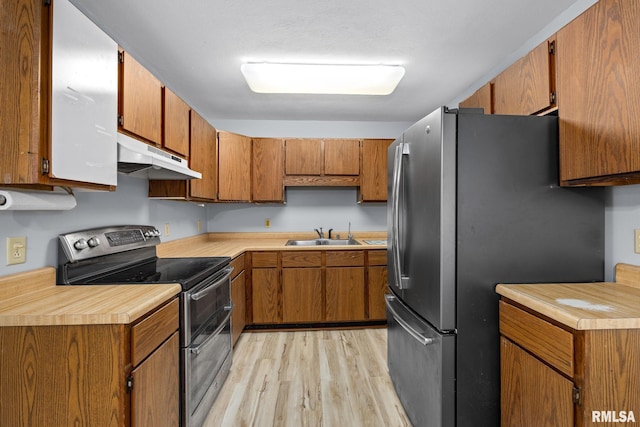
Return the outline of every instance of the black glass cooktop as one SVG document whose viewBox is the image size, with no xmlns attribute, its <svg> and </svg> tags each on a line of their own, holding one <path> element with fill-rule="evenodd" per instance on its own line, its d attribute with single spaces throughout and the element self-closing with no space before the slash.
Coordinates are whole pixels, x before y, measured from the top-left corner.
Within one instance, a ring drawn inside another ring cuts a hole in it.
<svg viewBox="0 0 640 427">
<path fill-rule="evenodd" d="M 186 290 L 219 271 L 229 264 L 230 257 L 192 257 L 188 258 L 158 258 L 103 275 L 85 280 L 85 284 L 142 284 L 165 283 L 179 283 Z"/>
</svg>

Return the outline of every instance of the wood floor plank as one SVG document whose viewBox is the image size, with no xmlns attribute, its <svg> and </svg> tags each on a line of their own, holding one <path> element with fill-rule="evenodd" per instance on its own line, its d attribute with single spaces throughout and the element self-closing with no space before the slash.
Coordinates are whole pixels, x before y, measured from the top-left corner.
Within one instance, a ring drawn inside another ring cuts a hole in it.
<svg viewBox="0 0 640 427">
<path fill-rule="evenodd" d="M 287 426 L 334 427 L 351 426 L 412 427 L 396 395 L 387 371 L 386 350 L 386 329 L 373 329 L 243 333 L 234 350 L 234 359 L 231 372 L 209 414 L 204 427 L 248 426 L 257 427 Z"/>
</svg>

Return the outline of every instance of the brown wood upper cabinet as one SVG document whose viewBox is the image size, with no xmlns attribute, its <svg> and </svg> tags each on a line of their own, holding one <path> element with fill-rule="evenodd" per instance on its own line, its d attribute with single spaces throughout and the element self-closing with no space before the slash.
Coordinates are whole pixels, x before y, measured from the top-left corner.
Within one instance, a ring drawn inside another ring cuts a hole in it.
<svg viewBox="0 0 640 427">
<path fill-rule="evenodd" d="M 393 141 L 389 139 L 362 139 L 359 201 L 362 202 L 387 202 L 387 173 L 388 148 Z"/>
<path fill-rule="evenodd" d="M 222 131 L 218 131 L 218 154 L 219 158 L 218 171 L 218 200 L 223 201 L 251 201 L 251 171 L 252 141 L 249 137 L 229 132 Z"/>
<path fill-rule="evenodd" d="M 495 78 L 493 86 L 493 112 L 497 114 L 528 115 L 541 113 L 556 106 L 555 71 L 555 36 L 541 44 L 509 67 Z"/>
<path fill-rule="evenodd" d="M 80 187 L 103 190 L 114 190 L 117 179 L 117 161 L 114 136 L 105 138 L 105 133 L 115 133 L 115 107 L 112 115 L 86 118 L 97 103 L 89 106 L 83 99 L 71 101 L 79 89 L 97 100 L 103 105 L 115 104 L 116 86 L 109 88 L 109 80 L 101 79 L 113 72 L 112 82 L 116 82 L 117 46 L 104 35 L 112 44 L 112 57 L 108 57 L 101 40 L 96 50 L 96 27 L 72 6 L 72 10 L 62 1 L 57 5 L 37 0 L 15 0 L 1 3 L 0 12 L 0 81 L 2 85 L 0 92 L 0 169 L 2 176 L 0 185 L 15 186 L 27 186 L 34 189 L 50 189 L 54 186 Z M 77 53 L 74 45 L 81 45 L 84 61 L 73 63 L 75 73 L 59 73 L 55 76 L 56 58 L 67 58 L 69 52 Z M 61 32 L 65 48 L 58 51 L 54 59 L 52 37 L 56 28 L 74 28 L 72 38 Z M 63 103 L 67 108 L 52 110 L 57 98 L 71 95 Z M 98 125 L 105 129 L 91 141 L 86 141 L 86 131 L 95 133 Z M 94 96 L 91 79 L 97 77 L 102 92 Z M 99 164 L 107 173 L 96 173 Z M 94 27 L 87 33 L 87 23 Z M 112 100 L 105 104 L 104 99 L 111 96 Z M 55 77 L 59 84 L 54 85 L 51 79 Z M 108 63 L 111 58 L 114 65 L 110 68 Z M 79 75 L 83 82 L 76 81 Z"/>
<path fill-rule="evenodd" d="M 483 108 L 485 114 L 493 114 L 493 83 L 489 82 L 480 88 L 465 100 L 459 103 L 459 107 L 464 108 Z"/>
<path fill-rule="evenodd" d="M 191 201 L 212 202 L 217 200 L 218 182 L 218 171 L 217 130 L 195 111 L 190 110 L 190 152 L 189 165 L 193 169 L 202 173 L 202 179 L 182 180 L 149 180 L 149 197 Z"/>
<path fill-rule="evenodd" d="M 163 91 L 163 133 L 162 144 L 165 149 L 172 151 L 185 158 L 189 157 L 190 114 L 190 107 L 180 98 L 168 88 L 164 86 Z"/>
<path fill-rule="evenodd" d="M 162 84 L 156 77 L 125 51 L 120 50 L 119 86 L 119 130 L 137 137 L 155 145 L 161 145 L 162 127 Z"/>
<path fill-rule="evenodd" d="M 558 93 L 558 109 L 560 132 L 560 179 L 562 185 L 614 185 L 640 183 L 640 66 L 640 35 L 637 24 L 640 20 L 640 3 L 636 1 L 620 0 L 601 0 L 557 33 L 558 51 L 557 65 Z"/>
<path fill-rule="evenodd" d="M 355 186 L 359 185 L 360 158 L 359 154 L 360 140 L 356 139 L 286 139 L 285 144 L 285 186 Z"/>
<path fill-rule="evenodd" d="M 281 139 L 269 138 L 252 138 L 252 200 L 255 202 L 284 202 L 284 188 L 283 184 L 284 166 L 284 141 Z"/>
</svg>

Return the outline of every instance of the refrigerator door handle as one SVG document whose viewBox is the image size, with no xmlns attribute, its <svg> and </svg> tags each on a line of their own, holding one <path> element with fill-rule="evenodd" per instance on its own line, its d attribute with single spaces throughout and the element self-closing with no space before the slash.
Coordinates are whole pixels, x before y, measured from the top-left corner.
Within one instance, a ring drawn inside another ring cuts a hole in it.
<svg viewBox="0 0 640 427">
<path fill-rule="evenodd" d="M 435 341 L 431 338 L 424 336 L 409 325 L 395 310 L 392 305 L 396 298 L 392 295 L 387 294 L 385 297 L 386 301 L 386 305 L 390 312 L 393 317 L 402 328 L 410 335 L 416 340 L 420 343 L 425 346 L 432 344 Z"/>
<path fill-rule="evenodd" d="M 401 182 L 403 174 L 403 160 L 402 155 L 409 155 L 409 145 L 405 143 L 399 143 L 395 151 L 394 163 L 392 192 L 392 242 L 393 248 L 392 259 L 394 266 L 396 284 L 399 289 L 405 289 L 408 282 L 409 278 L 402 274 L 401 250 L 400 245 L 400 191 Z"/>
</svg>

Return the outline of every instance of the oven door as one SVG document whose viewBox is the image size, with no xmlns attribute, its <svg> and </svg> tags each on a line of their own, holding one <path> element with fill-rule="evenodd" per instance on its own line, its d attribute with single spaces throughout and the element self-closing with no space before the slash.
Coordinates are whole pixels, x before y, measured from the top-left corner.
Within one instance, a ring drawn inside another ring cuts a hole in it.
<svg viewBox="0 0 640 427">
<path fill-rule="evenodd" d="M 218 314 L 223 307 L 227 307 L 231 305 L 230 290 L 230 276 L 234 268 L 230 266 L 204 280 L 199 284 L 183 293 L 182 304 L 182 325 L 181 347 L 188 347 L 212 320 L 214 313 Z M 222 322 L 218 318 L 218 322 L 215 327 L 219 326 Z"/>
<path fill-rule="evenodd" d="M 232 359 L 231 318 L 232 307 L 228 305 L 227 309 L 221 311 L 221 323 L 216 319 L 209 323 L 190 346 L 182 349 L 183 365 L 182 379 L 183 385 L 182 393 L 183 427 L 201 426 L 210 410 L 212 405 L 230 370 Z"/>
</svg>

